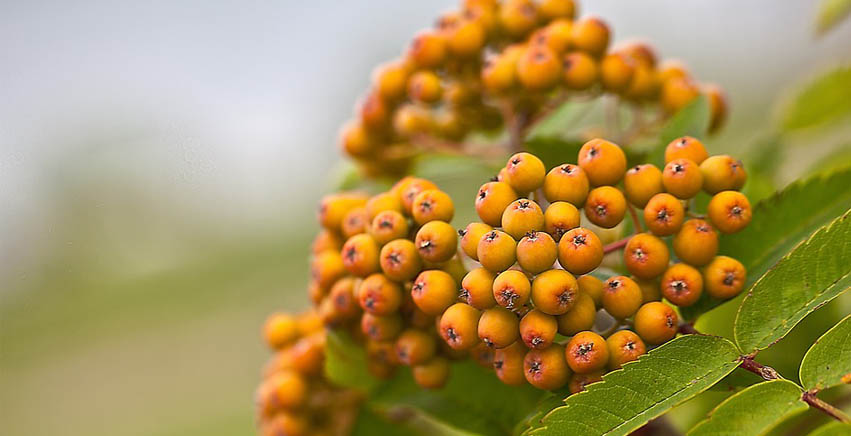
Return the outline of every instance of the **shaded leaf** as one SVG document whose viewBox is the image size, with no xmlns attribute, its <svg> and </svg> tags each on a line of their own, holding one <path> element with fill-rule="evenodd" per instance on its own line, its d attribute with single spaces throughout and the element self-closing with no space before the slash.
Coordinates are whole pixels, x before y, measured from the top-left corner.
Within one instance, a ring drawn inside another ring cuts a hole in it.
<svg viewBox="0 0 851 436">
<path fill-rule="evenodd" d="M 824 34 L 847 18 L 851 10 L 851 0 L 822 0 L 819 5 L 816 20 L 816 33 L 820 35 Z"/>
<path fill-rule="evenodd" d="M 347 332 L 329 329 L 326 335 L 325 357 L 325 373 L 328 379 L 338 385 L 366 392 L 372 391 L 381 383 L 368 372 L 366 361 L 366 354 L 362 346 L 354 342 Z"/>
<path fill-rule="evenodd" d="M 367 407 L 361 407 L 359 412 L 352 432 L 352 436 L 372 436 L 376 435 L 391 436 L 403 436 L 410 435 L 413 430 L 417 434 L 424 435 L 424 433 L 416 431 L 416 429 L 409 427 L 404 427 L 396 423 L 390 422 L 389 420 Z"/>
<path fill-rule="evenodd" d="M 577 163 L 579 150 L 585 142 L 578 140 L 568 140 L 555 137 L 538 137 L 526 142 L 525 147 L 527 151 L 539 157 L 544 163 L 547 170 L 564 163 Z"/>
<path fill-rule="evenodd" d="M 724 435 L 733 435 L 744 434 L 757 436 L 765 433 L 791 415 L 802 412 L 808 408 L 807 404 L 801 401 L 802 390 L 795 384 L 786 380 L 779 379 L 756 384 L 730 397 L 717 406 L 706 419 L 700 422 L 688 432 L 687 436 Z"/>
<path fill-rule="evenodd" d="M 795 248 L 757 281 L 749 290 L 738 311 L 734 325 L 734 335 L 739 348 L 747 353 L 766 348 L 784 336 L 807 315 L 851 287 L 851 209 L 843 215 L 819 230 Z"/>
<path fill-rule="evenodd" d="M 807 352 L 802 361 L 799 374 L 802 385 L 807 389 L 815 389 L 822 390 L 841 384 L 843 375 L 851 377 L 851 315 L 849 315 L 820 337 Z"/>
<path fill-rule="evenodd" d="M 851 436 L 851 424 L 843 423 L 834 421 L 819 427 L 809 434 L 809 436 Z"/>
<path fill-rule="evenodd" d="M 851 114 L 851 67 L 839 67 L 818 77 L 804 87 L 782 110 L 781 123 L 781 128 L 786 131 L 792 131 L 816 126 L 843 119 Z"/>
<path fill-rule="evenodd" d="M 703 138 L 707 133 L 711 117 L 711 112 L 708 100 L 703 94 L 699 96 L 671 117 L 662 128 L 659 134 L 658 144 L 650 152 L 646 162 L 651 163 L 661 168 L 664 166 L 664 155 L 665 149 L 670 142 L 679 137 L 687 135 L 699 138 Z"/>
<path fill-rule="evenodd" d="M 704 391 L 720 380 L 738 366 L 738 351 L 730 341 L 720 337 L 696 335 L 687 335 L 675 339 L 651 351 L 636 361 L 624 365 L 623 369 L 611 372 L 605 375 L 602 382 L 589 385 L 584 392 L 568 397 L 564 405 L 549 412 L 542 420 L 543 427 L 533 430 L 530 435 L 626 435 L 675 406 Z"/>
</svg>

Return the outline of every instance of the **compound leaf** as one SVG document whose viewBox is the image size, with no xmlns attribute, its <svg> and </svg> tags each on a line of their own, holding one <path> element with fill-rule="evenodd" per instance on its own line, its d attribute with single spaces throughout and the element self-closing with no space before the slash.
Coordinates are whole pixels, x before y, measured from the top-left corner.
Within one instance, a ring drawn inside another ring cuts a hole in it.
<svg viewBox="0 0 851 436">
<path fill-rule="evenodd" d="M 817 126 L 844 119 L 851 114 L 851 67 L 843 66 L 830 71 L 818 77 L 804 87 L 783 110 L 781 125 L 783 130 L 790 131 Z"/>
<path fill-rule="evenodd" d="M 670 142 L 679 137 L 688 135 L 700 138 L 704 137 L 709 127 L 711 116 L 711 111 L 708 99 L 703 95 L 701 95 L 689 103 L 670 118 L 662 128 L 659 134 L 658 144 L 650 153 L 647 159 L 647 163 L 651 163 L 661 168 L 664 164 L 664 153 L 665 149 Z"/>
<path fill-rule="evenodd" d="M 806 353 L 802 361 L 799 374 L 802 385 L 807 389 L 816 389 L 821 390 L 842 384 L 842 377 L 851 377 L 851 315 L 847 316 L 818 339 Z"/>
<path fill-rule="evenodd" d="M 851 424 L 839 422 L 834 421 L 819 427 L 810 433 L 809 436 L 847 436 L 851 435 Z"/>
</svg>

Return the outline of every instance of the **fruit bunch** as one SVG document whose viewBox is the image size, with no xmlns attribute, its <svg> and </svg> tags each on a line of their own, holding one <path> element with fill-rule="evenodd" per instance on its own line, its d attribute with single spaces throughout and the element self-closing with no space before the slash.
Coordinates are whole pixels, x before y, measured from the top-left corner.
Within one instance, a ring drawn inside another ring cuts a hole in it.
<svg viewBox="0 0 851 436">
<path fill-rule="evenodd" d="M 356 117 L 341 129 L 340 146 L 369 175 L 403 175 L 414 156 L 426 149 L 456 148 L 468 146 L 460 143 L 468 133 L 475 131 L 494 131 L 501 128 L 521 132 L 561 102 L 609 96 L 642 113 L 649 112 L 662 119 L 679 110 L 701 94 L 706 95 L 711 107 L 711 129 L 717 129 L 725 120 L 727 109 L 726 99 L 719 86 L 698 84 L 681 63 L 674 61 L 660 62 L 654 49 L 646 43 L 632 41 L 611 47 L 612 32 L 609 25 L 597 16 L 577 17 L 577 8 L 573 0 L 463 0 L 459 9 L 441 14 L 433 28 L 419 32 L 401 57 L 379 67 L 374 73 L 372 83 L 356 110 Z"/>
<path fill-rule="evenodd" d="M 295 317 L 285 313 L 274 313 L 267 318 L 263 330 L 264 339 L 274 354 L 263 370 L 262 379 L 256 394 L 259 427 L 262 435 L 268 436 L 291 435 L 303 435 L 312 432 L 333 435 L 348 435 L 354 423 L 361 399 L 359 394 L 333 385 L 325 379 L 323 370 L 325 339 L 325 333 L 321 319 L 315 311 L 311 310 Z"/>
<path fill-rule="evenodd" d="M 747 177 L 740 162 L 726 155 L 709 157 L 703 144 L 695 138 L 685 137 L 672 141 L 666 148 L 664 169 L 646 163 L 627 169 L 627 157 L 618 145 L 600 138 L 589 141 L 580 148 L 577 164 L 565 163 L 548 171 L 535 155 L 523 152 L 512 155 L 496 179 L 481 186 L 474 202 L 480 221 L 469 224 L 461 233 L 460 248 L 468 258 L 479 263 L 462 278 L 459 300 L 439 316 L 438 333 L 451 348 L 461 351 L 470 350 L 482 343 L 495 350 L 494 368 L 499 379 L 510 385 L 529 383 L 541 389 L 555 390 L 569 383 L 572 392 L 580 391 L 585 384 L 599 380 L 605 370 L 616 369 L 644 353 L 647 348 L 673 339 L 681 325 L 676 307 L 693 306 L 704 293 L 715 299 L 730 299 L 741 291 L 745 282 L 745 268 L 733 258 L 718 255 L 718 233 L 736 233 L 748 224 L 752 213 L 747 198 L 739 192 Z M 623 249 L 623 266 L 630 276 L 606 274 L 605 282 L 596 276 L 606 254 Z M 629 213 L 635 234 L 604 247 L 598 232 L 618 226 Z M 695 212 L 693 198 L 702 190 L 712 195 L 705 218 Z M 663 238 L 672 236 L 673 257 Z"/>
</svg>

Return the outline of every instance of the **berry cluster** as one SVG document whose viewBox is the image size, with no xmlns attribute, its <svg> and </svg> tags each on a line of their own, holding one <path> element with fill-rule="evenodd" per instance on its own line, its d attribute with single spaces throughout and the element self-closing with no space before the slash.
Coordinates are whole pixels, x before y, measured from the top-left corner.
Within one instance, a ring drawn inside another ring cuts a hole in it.
<svg viewBox="0 0 851 436">
<path fill-rule="evenodd" d="M 672 114 L 701 94 L 707 95 L 712 111 L 711 128 L 716 129 L 724 122 L 727 110 L 726 98 L 718 86 L 697 84 L 682 64 L 675 61 L 659 62 L 654 49 L 645 43 L 629 42 L 610 48 L 611 29 L 602 19 L 591 15 L 576 19 L 577 8 L 573 0 L 463 0 L 460 8 L 440 15 L 434 28 L 418 32 L 402 57 L 377 68 L 370 88 L 358 106 L 356 118 L 343 127 L 340 137 L 341 148 L 369 175 L 386 174 L 395 175 L 404 174 L 412 157 L 422 150 L 448 144 L 455 147 L 470 131 L 492 131 L 516 122 L 521 128 L 562 101 L 611 95 L 636 108 L 658 112 L 662 117 Z"/>
<path fill-rule="evenodd" d="M 461 230 L 460 250 L 480 265 L 468 272 L 461 282 L 460 301 L 452 305 L 439 318 L 439 334 L 451 348 L 462 351 L 484 344 L 495 350 L 494 368 L 498 377 L 508 385 L 528 383 L 542 389 L 557 389 L 569 383 L 571 391 L 580 391 L 585 384 L 598 380 L 606 369 L 615 369 L 644 353 L 648 345 L 657 345 L 674 338 L 680 326 L 676 307 L 693 305 L 705 291 L 711 298 L 729 299 L 741 292 L 745 282 L 745 268 L 732 257 L 718 256 L 718 232 L 733 234 L 749 224 L 751 211 L 747 198 L 738 191 L 747 179 L 741 163 L 726 155 L 709 157 L 701 141 L 683 136 L 667 146 L 663 171 L 651 164 L 637 165 L 627 171 L 627 157 L 618 145 L 598 138 L 587 142 L 579 149 L 578 164 L 562 164 L 547 172 L 541 160 L 525 151 L 512 156 L 495 180 L 482 185 L 474 202 L 480 220 Z M 605 254 L 623 249 L 624 266 L 631 276 L 615 275 L 603 281 L 591 274 L 602 264 Z M 605 247 L 595 229 L 616 228 L 630 211 L 637 234 Z M 702 190 L 713 195 L 708 205 L 708 220 L 693 213 L 690 200 Z M 643 220 L 650 232 L 639 232 L 643 222 L 634 208 L 643 208 Z M 675 263 L 663 238 L 671 235 Z M 597 332 L 609 320 L 604 335 Z M 590 225 L 580 226 L 583 215 Z"/>
<path fill-rule="evenodd" d="M 354 423 L 361 399 L 355 392 L 335 387 L 325 379 L 323 371 L 325 333 L 321 320 L 315 311 L 311 310 L 296 317 L 283 313 L 275 313 L 269 316 L 263 328 L 263 335 L 267 344 L 275 353 L 263 370 L 263 378 L 257 390 L 256 397 L 260 434 L 268 436 L 291 435 L 303 435 L 313 432 L 332 435 L 344 435 L 349 433 Z"/>
</svg>

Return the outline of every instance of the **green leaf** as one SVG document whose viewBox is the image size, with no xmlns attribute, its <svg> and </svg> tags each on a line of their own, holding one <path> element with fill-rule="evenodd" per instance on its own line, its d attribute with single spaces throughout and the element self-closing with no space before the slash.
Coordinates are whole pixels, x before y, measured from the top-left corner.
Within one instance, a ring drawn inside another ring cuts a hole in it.
<svg viewBox="0 0 851 436">
<path fill-rule="evenodd" d="M 675 406 L 704 391 L 723 378 L 738 366 L 738 351 L 730 341 L 720 337 L 697 335 L 687 335 L 675 339 L 649 352 L 637 361 L 626 364 L 623 369 L 608 373 L 603 378 L 603 382 L 589 385 L 584 392 L 568 397 L 564 405 L 549 412 L 542 420 L 543 427 L 533 430 L 531 435 L 568 435 L 572 436 L 595 435 L 626 435 Z"/>
<path fill-rule="evenodd" d="M 810 174 L 833 171 L 850 166 L 851 166 L 851 142 L 844 142 L 833 150 L 824 155 L 811 165 L 810 165 L 806 173 Z"/>
<path fill-rule="evenodd" d="M 851 314 L 842 320 L 820 337 L 806 353 L 802 361 L 799 374 L 802 385 L 807 389 L 816 389 L 821 390 L 842 384 L 842 376 L 851 376 Z"/>
<path fill-rule="evenodd" d="M 851 12 L 851 0 L 821 0 L 816 19 L 816 33 L 820 35 L 824 34 L 843 21 Z"/>
<path fill-rule="evenodd" d="M 412 431 L 416 431 L 416 434 L 424 435 L 424 433 L 418 431 L 410 426 L 403 427 L 397 423 L 393 423 L 384 417 L 367 407 L 361 407 L 356 420 L 354 428 L 352 430 L 352 436 L 372 436 L 376 435 L 389 436 L 403 436 L 410 435 Z"/>
<path fill-rule="evenodd" d="M 660 168 L 664 165 L 664 155 L 665 149 L 670 142 L 679 137 L 688 135 L 699 138 L 703 138 L 707 133 L 711 117 L 711 112 L 708 100 L 704 95 L 700 95 L 670 118 L 660 131 L 658 143 L 654 149 L 650 152 L 646 162 L 652 163 Z"/>
<path fill-rule="evenodd" d="M 847 436 L 851 435 L 851 424 L 839 422 L 834 421 L 819 427 L 809 434 L 809 436 Z"/>
<path fill-rule="evenodd" d="M 738 311 L 734 325 L 734 336 L 740 349 L 748 353 L 766 348 L 784 336 L 807 315 L 851 287 L 851 209 L 845 214 L 820 229 L 807 240 L 796 247 L 765 274 L 749 289 Z"/>
<path fill-rule="evenodd" d="M 781 111 L 781 128 L 787 132 L 825 124 L 843 119 L 851 114 L 851 67 L 839 67 L 818 77 L 803 88 Z"/>
<path fill-rule="evenodd" d="M 556 137 L 536 137 L 526 142 L 525 147 L 527 151 L 539 157 L 544 163 L 547 170 L 564 163 L 576 163 L 578 158 L 579 151 L 584 142 L 579 140 L 568 140 Z"/>
<path fill-rule="evenodd" d="M 338 385 L 358 390 L 364 392 L 369 392 L 375 389 L 380 382 L 368 372 L 366 361 L 366 354 L 363 347 L 353 341 L 351 337 L 347 332 L 335 330 L 328 330 L 326 337 L 325 356 L 325 373 L 328 379 Z"/>
<path fill-rule="evenodd" d="M 770 430 L 789 416 L 806 410 L 809 406 L 801 400 L 802 391 L 795 383 L 780 379 L 756 384 L 732 396 L 721 403 L 713 410 L 707 418 L 699 423 L 688 432 L 687 436 L 724 435 L 761 435 Z"/>
</svg>

